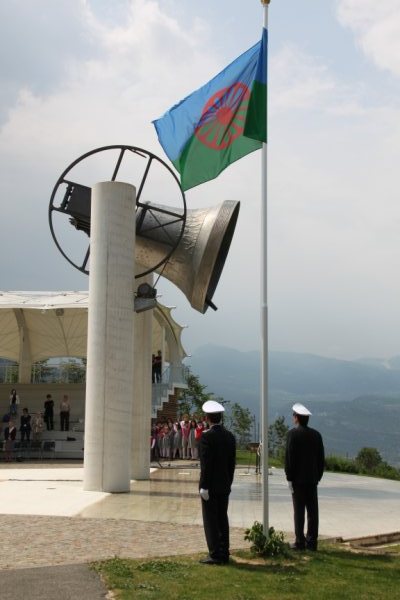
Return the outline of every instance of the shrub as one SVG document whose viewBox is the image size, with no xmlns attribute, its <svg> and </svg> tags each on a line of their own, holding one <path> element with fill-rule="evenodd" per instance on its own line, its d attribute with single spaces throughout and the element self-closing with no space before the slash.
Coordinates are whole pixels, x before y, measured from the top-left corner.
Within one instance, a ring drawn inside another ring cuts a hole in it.
<svg viewBox="0 0 400 600">
<path fill-rule="evenodd" d="M 327 456 L 325 460 L 326 470 L 336 472 L 351 473 L 355 474 L 359 472 L 359 469 L 357 465 L 354 460 L 338 456 L 333 455 L 331 456 Z"/>
<path fill-rule="evenodd" d="M 284 533 L 281 531 L 277 531 L 272 527 L 269 528 L 268 533 L 268 539 L 263 530 L 263 525 L 259 522 L 255 521 L 253 525 L 250 529 L 246 529 L 244 539 L 253 543 L 252 544 L 250 549 L 253 554 L 264 557 L 289 556 L 289 545 L 284 540 Z"/>
<path fill-rule="evenodd" d="M 366 472 L 370 472 L 377 467 L 383 463 L 382 458 L 379 452 L 376 448 L 367 447 L 363 447 L 359 452 L 355 460 L 361 470 Z"/>
<path fill-rule="evenodd" d="M 400 480 L 400 470 L 383 461 L 378 451 L 373 448 L 363 448 L 354 460 L 337 456 L 327 456 L 325 460 L 326 471 L 359 474 L 372 476 L 395 480 Z"/>
<path fill-rule="evenodd" d="M 384 461 L 372 470 L 371 474 L 375 475 L 375 476 L 387 479 L 400 480 L 400 470 L 394 467 Z"/>
</svg>

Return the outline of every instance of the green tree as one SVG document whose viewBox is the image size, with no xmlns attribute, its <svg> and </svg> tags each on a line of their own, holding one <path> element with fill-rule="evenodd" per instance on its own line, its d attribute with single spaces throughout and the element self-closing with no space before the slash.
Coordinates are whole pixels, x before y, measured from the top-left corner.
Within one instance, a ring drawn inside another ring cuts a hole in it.
<svg viewBox="0 0 400 600">
<path fill-rule="evenodd" d="M 205 391 L 207 386 L 200 384 L 199 377 L 193 374 L 189 369 L 186 381 L 188 388 L 183 390 L 180 395 L 178 403 L 179 410 L 181 414 L 202 414 L 202 406 L 207 400 L 214 399 L 214 394 Z"/>
<path fill-rule="evenodd" d="M 379 452 L 376 448 L 367 447 L 363 447 L 357 455 L 355 460 L 360 469 L 367 472 L 372 471 L 382 464 L 383 460 Z"/>
<path fill-rule="evenodd" d="M 59 374 L 61 382 L 71 383 L 75 383 L 84 382 L 86 377 L 86 364 L 83 363 L 81 359 L 69 358 L 65 361 L 61 361 L 59 370 L 61 374 Z"/>
<path fill-rule="evenodd" d="M 269 453 L 272 457 L 277 458 L 283 460 L 284 456 L 287 435 L 290 428 L 285 424 L 285 416 L 280 416 L 269 426 L 268 431 L 268 439 Z"/>
<path fill-rule="evenodd" d="M 49 359 L 43 359 L 38 361 L 32 365 L 31 375 L 31 379 L 32 383 L 52 383 L 57 381 L 56 368 L 49 363 Z"/>
<path fill-rule="evenodd" d="M 239 447 L 243 447 L 250 441 L 250 433 L 253 421 L 249 408 L 243 408 L 239 403 L 233 403 L 228 410 L 225 420 L 226 425 L 232 432 L 235 436 Z"/>
</svg>

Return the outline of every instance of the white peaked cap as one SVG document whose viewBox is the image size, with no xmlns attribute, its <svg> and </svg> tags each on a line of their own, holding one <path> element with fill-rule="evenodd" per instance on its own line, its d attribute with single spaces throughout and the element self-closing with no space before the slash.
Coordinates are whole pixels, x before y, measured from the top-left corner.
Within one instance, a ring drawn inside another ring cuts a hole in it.
<svg viewBox="0 0 400 600">
<path fill-rule="evenodd" d="M 204 413 L 209 413 L 207 414 L 214 413 L 220 413 L 225 412 L 223 405 L 213 400 L 208 400 L 202 405 L 202 409 Z"/>
<path fill-rule="evenodd" d="M 308 416 L 312 415 L 312 414 L 303 404 L 299 403 L 295 403 L 292 408 L 293 412 L 299 415 Z"/>
</svg>

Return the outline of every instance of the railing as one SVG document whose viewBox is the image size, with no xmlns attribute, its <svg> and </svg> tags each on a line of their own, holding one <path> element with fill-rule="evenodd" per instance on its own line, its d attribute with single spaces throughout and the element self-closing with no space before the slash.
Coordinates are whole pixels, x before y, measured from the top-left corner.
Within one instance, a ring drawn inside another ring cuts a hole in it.
<svg viewBox="0 0 400 600">
<path fill-rule="evenodd" d="M 84 383 L 86 380 L 86 369 L 85 365 L 79 363 L 71 362 L 69 363 L 62 362 L 58 363 L 53 363 L 44 365 L 40 364 L 33 364 L 32 369 L 31 382 L 35 384 L 38 383 Z"/>
<path fill-rule="evenodd" d="M 189 368 L 183 365 L 169 365 L 163 370 L 160 384 L 179 383 L 186 384 L 187 377 L 189 372 Z"/>
<path fill-rule="evenodd" d="M 59 363 L 43 364 L 39 363 L 32 366 L 31 377 L 31 383 L 35 384 L 44 383 L 84 383 L 86 379 L 86 370 L 85 365 L 75 362 L 66 363 L 65 361 Z M 0 383 L 5 383 L 16 384 L 18 381 L 18 365 L 0 365 Z"/>
<path fill-rule="evenodd" d="M 72 362 L 68 363 L 64 362 L 59 363 L 43 364 L 39 363 L 32 366 L 31 383 L 37 384 L 40 383 L 84 383 L 86 379 L 86 368 L 84 364 Z M 174 383 L 185 385 L 189 371 L 188 367 L 181 365 L 169 365 L 164 370 L 161 378 L 161 382 L 153 384 L 153 389 L 158 387 L 167 386 Z M 18 381 L 18 365 L 0 365 L 0 383 L 5 383 L 16 384 Z"/>
<path fill-rule="evenodd" d="M 152 384 L 152 416 L 155 417 L 157 411 L 168 398 L 168 394 L 173 391 L 174 387 L 187 387 L 187 378 L 189 371 L 188 367 L 181 365 L 177 366 L 173 365 L 169 365 L 165 369 L 162 374 L 161 382 Z"/>
<path fill-rule="evenodd" d="M 18 365 L 6 365 L 2 364 L 0 367 L 0 383 L 5 383 L 14 384 L 18 382 Z"/>
</svg>

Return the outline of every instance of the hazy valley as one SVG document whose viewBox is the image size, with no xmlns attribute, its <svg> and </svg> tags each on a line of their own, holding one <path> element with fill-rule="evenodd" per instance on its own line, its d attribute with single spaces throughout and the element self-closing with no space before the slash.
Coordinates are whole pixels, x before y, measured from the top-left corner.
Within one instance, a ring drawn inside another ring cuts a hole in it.
<svg viewBox="0 0 400 600">
<path fill-rule="evenodd" d="M 400 357 L 395 357 L 387 361 L 371 358 L 354 361 L 337 360 L 314 355 L 271 351 L 269 355 L 269 418 L 273 420 L 280 415 L 285 416 L 287 424 L 291 425 L 291 405 L 297 401 L 305 403 L 313 413 L 311 424 L 323 434 L 327 452 L 353 457 L 362 446 L 376 447 L 387 461 L 396 466 L 400 466 Z M 207 390 L 232 402 L 237 402 L 250 409 L 251 413 L 259 417 L 260 359 L 258 352 L 243 352 L 220 346 L 209 345 L 199 348 L 187 361 L 193 373 L 199 376 L 201 383 L 207 386 Z"/>
</svg>

